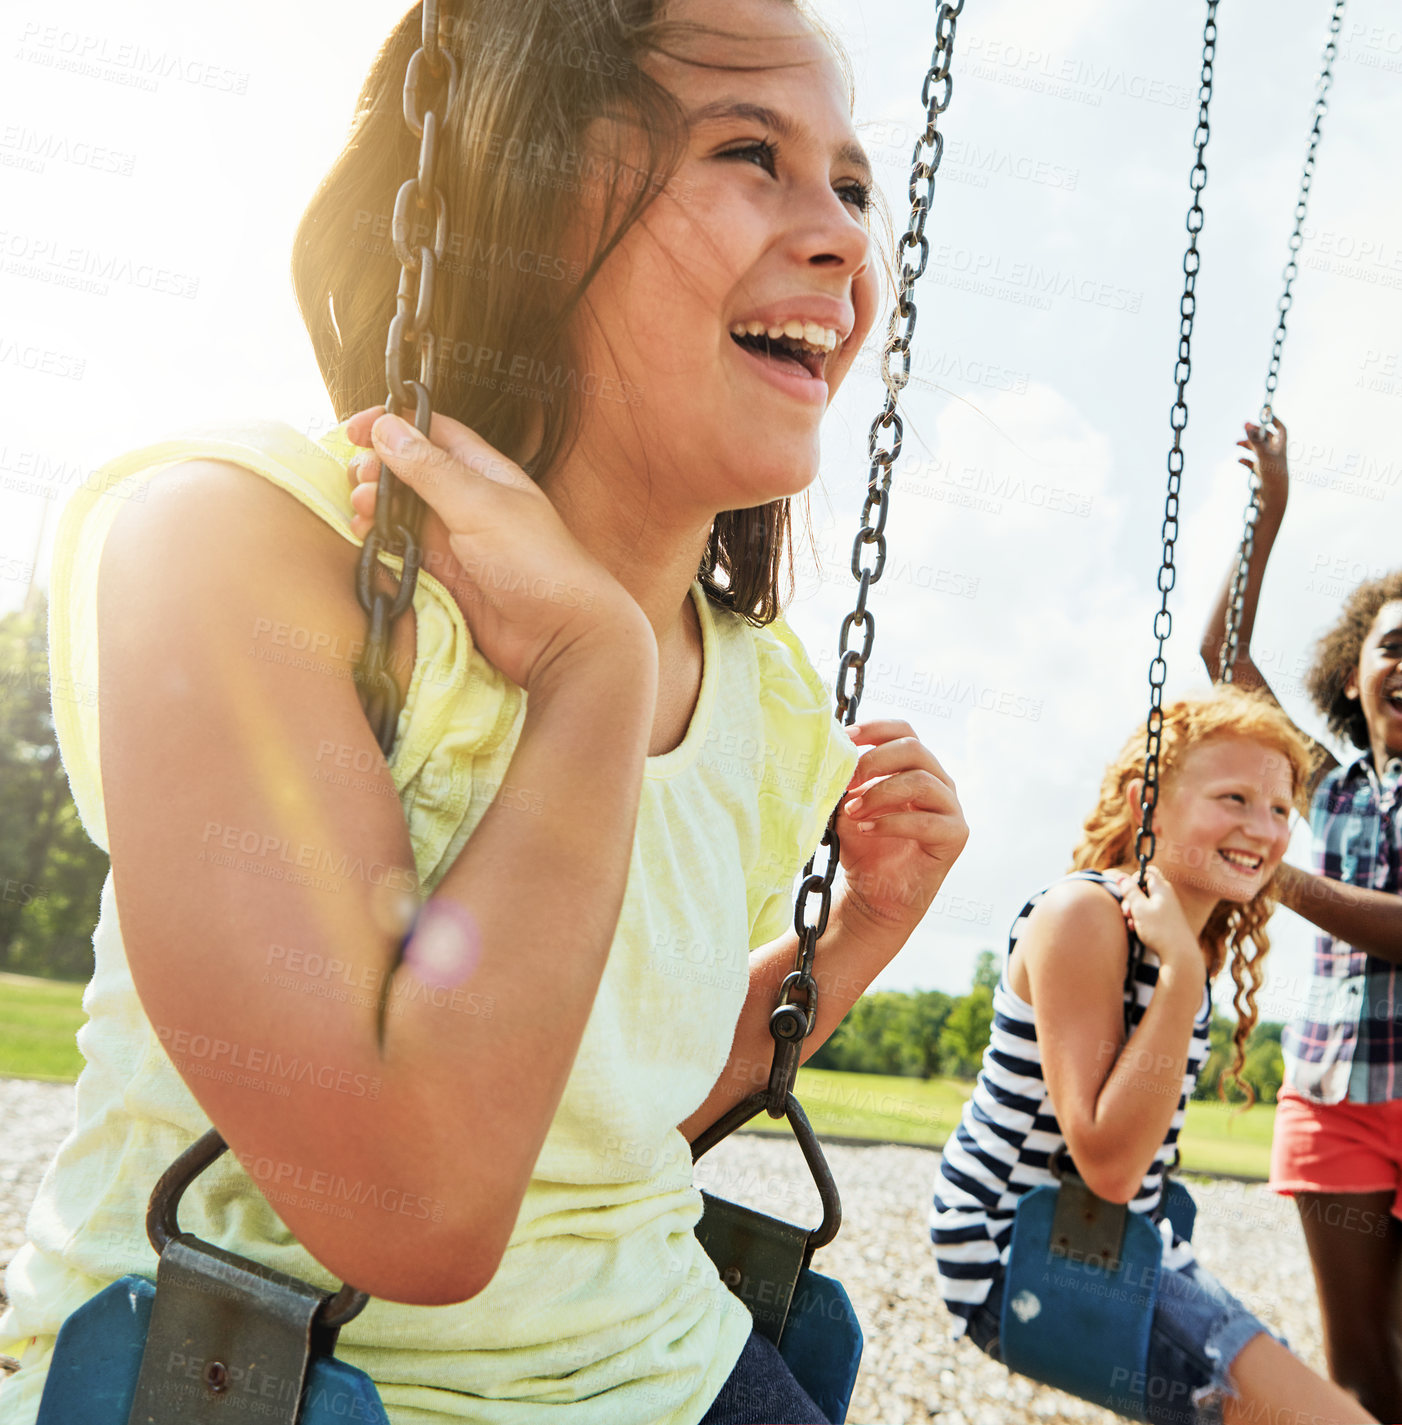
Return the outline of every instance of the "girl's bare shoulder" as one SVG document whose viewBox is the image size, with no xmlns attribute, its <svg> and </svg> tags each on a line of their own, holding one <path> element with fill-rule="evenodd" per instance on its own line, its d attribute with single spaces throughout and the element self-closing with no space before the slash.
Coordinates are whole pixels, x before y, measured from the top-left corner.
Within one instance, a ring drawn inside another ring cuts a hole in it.
<svg viewBox="0 0 1402 1425">
<path fill-rule="evenodd" d="M 190 459 L 173 464 L 148 478 L 142 499 L 125 501 L 103 543 L 103 559 L 116 565 L 128 557 L 151 561 L 151 573 L 158 574 L 157 563 L 176 562 L 191 568 L 227 569 L 237 557 L 274 561 L 294 560 L 289 572 L 312 561 L 318 573 L 334 568 L 354 569 L 358 548 L 288 492 L 251 469 L 223 459 Z"/>
<path fill-rule="evenodd" d="M 1088 960 L 1117 958 L 1122 961 L 1126 936 L 1125 923 L 1118 899 L 1101 883 L 1077 879 L 1060 881 L 1048 889 L 1031 912 L 1018 944 L 1029 960 L 1045 962 L 1073 956 L 1084 965 Z"/>
<path fill-rule="evenodd" d="M 1119 899 L 1102 881 L 1077 878 L 1068 878 L 1056 882 L 1045 891 L 1032 913 L 1031 919 L 1040 918 L 1044 923 L 1078 917 L 1105 918 L 1105 912 L 1112 923 L 1120 920 Z"/>
<path fill-rule="evenodd" d="M 99 605 L 141 612 L 160 625 L 145 650 L 160 657 L 162 640 L 169 639 L 169 652 L 229 634 L 244 643 L 294 639 L 322 650 L 327 660 L 342 662 L 363 636 L 366 621 L 354 592 L 359 546 L 284 489 L 250 469 L 222 459 L 193 459 L 176 463 L 150 477 L 144 499 L 124 502 L 104 540 L 99 559 Z M 127 651 L 139 657 L 135 641 Z"/>
</svg>

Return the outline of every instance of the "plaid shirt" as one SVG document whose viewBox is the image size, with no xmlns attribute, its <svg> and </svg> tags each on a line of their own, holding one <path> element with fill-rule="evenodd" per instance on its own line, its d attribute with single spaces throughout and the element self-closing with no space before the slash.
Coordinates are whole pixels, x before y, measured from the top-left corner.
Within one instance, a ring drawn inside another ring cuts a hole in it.
<svg viewBox="0 0 1402 1425">
<path fill-rule="evenodd" d="M 1286 1082 L 1305 1097 L 1319 1103 L 1391 1101 L 1402 1098 L 1402 967 L 1363 952 L 1323 931 L 1317 937 L 1307 1004 L 1301 1017 L 1285 1029 L 1282 1038 Z M 1379 779 L 1369 751 L 1348 766 L 1336 768 L 1322 780 L 1311 802 L 1314 873 L 1349 885 L 1402 894 L 1402 758 L 1390 758 Z"/>
</svg>

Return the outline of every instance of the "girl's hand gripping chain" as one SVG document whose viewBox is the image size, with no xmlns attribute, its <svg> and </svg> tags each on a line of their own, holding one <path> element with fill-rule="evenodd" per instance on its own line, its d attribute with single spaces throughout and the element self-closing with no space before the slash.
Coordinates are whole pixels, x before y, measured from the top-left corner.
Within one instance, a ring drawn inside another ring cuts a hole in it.
<svg viewBox="0 0 1402 1425">
<path fill-rule="evenodd" d="M 1283 504 L 1288 487 L 1288 471 L 1286 455 L 1287 430 L 1278 417 L 1273 417 L 1271 425 L 1263 428 L 1249 421 L 1244 424 L 1247 438 L 1236 442 L 1238 446 L 1250 452 L 1250 457 L 1239 457 L 1239 463 L 1258 472 L 1262 481 L 1262 503 L 1274 506 Z"/>
<path fill-rule="evenodd" d="M 952 779 L 905 721 L 884 718 L 847 728 L 855 744 L 871 746 L 858 761 L 835 825 L 841 844 L 840 861 L 847 881 L 844 905 L 857 910 L 900 947 L 924 915 L 966 843 L 969 835 Z"/>
<path fill-rule="evenodd" d="M 1123 895 L 1121 910 L 1129 929 L 1137 934 L 1144 945 L 1158 955 L 1163 969 L 1178 974 L 1191 973 L 1201 979 L 1206 963 L 1205 952 L 1191 928 L 1172 884 L 1151 863 L 1146 872 L 1148 895 L 1140 890 L 1137 879 L 1133 875 L 1120 874 L 1118 879 Z"/>
<path fill-rule="evenodd" d="M 519 686 L 527 689 L 576 644 L 627 616 L 644 617 L 628 593 L 576 540 L 543 490 L 518 466 L 461 423 L 435 412 L 427 441 L 407 422 L 376 407 L 357 413 L 346 426 L 349 440 L 368 449 L 350 461 L 354 533 L 363 539 L 372 529 L 381 459 L 424 500 L 427 507 L 422 532 L 423 568 L 446 586 L 462 612 L 477 646 L 488 660 Z"/>
</svg>

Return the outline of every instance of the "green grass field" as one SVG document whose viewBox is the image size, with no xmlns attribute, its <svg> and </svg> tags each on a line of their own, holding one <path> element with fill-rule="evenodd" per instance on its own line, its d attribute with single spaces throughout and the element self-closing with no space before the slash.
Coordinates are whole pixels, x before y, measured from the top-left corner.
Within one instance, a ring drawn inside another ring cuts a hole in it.
<svg viewBox="0 0 1402 1425">
<path fill-rule="evenodd" d="M 973 1085 L 953 1079 L 920 1080 L 803 1068 L 799 1073 L 795 1092 L 818 1134 L 880 1139 L 939 1148 L 955 1126 Z M 1191 1102 L 1180 1140 L 1183 1170 L 1264 1180 L 1267 1176 L 1275 1106 L 1259 1105 L 1233 1119 L 1231 1107 L 1216 1102 Z M 746 1126 L 759 1131 L 789 1133 L 787 1124 L 762 1115 Z"/>
<path fill-rule="evenodd" d="M 939 1148 L 956 1125 L 972 1085 L 950 1078 L 923 1080 L 803 1068 L 798 1075 L 797 1094 L 816 1130 L 822 1135 L 891 1141 Z M 83 1065 L 73 1037 L 85 1018 L 80 1004 L 83 985 L 0 974 L 0 1075 L 72 1082 Z M 1181 1141 L 1184 1170 L 1259 1179 L 1266 1178 L 1275 1107 L 1262 1104 L 1233 1119 L 1230 1107 L 1214 1102 L 1191 1103 Z M 789 1133 L 788 1125 L 761 1115 L 746 1126 L 761 1131 Z"/>
<path fill-rule="evenodd" d="M 0 974 L 0 1076 L 71 1082 L 76 1079 L 83 1062 L 73 1036 L 86 1018 L 80 1006 L 84 984 Z"/>
</svg>

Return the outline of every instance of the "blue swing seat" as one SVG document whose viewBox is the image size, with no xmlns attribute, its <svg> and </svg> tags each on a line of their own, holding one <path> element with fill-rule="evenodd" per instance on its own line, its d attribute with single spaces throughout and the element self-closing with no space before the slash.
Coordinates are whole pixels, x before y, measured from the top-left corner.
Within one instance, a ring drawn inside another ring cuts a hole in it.
<svg viewBox="0 0 1402 1425">
<path fill-rule="evenodd" d="M 855 1310 L 841 1282 L 807 1268 L 800 1273 L 778 1349 L 797 1381 L 834 1425 L 845 1425 L 863 1350 L 864 1338 Z"/>
<path fill-rule="evenodd" d="M 800 1385 L 833 1425 L 844 1425 L 865 1343 L 856 1313 L 841 1283 L 804 1265 L 811 1234 L 807 1229 L 702 1191 L 703 1215 L 695 1230 L 697 1239 L 716 1265 L 724 1282 L 749 1308 L 756 1331 L 772 1342 Z M 811 1129 L 804 1118 L 799 1131 L 808 1135 L 812 1148 Z M 794 1104 L 796 1117 L 803 1111 Z"/>
<path fill-rule="evenodd" d="M 61 1327 L 45 1384 L 36 1425 L 129 1425 L 155 1297 L 155 1285 L 143 1276 L 129 1275 L 107 1287 L 74 1311 Z M 862 1353 L 863 1337 L 856 1314 L 840 1282 L 806 1268 L 800 1275 L 779 1351 L 805 1390 L 834 1425 L 845 1422 Z M 310 1365 L 299 1425 L 341 1425 L 348 1419 L 368 1425 L 390 1425 L 371 1377 L 335 1357 L 320 1357 Z"/>
<path fill-rule="evenodd" d="M 110 1285 L 72 1313 L 60 1329 L 45 1384 L 36 1425 L 145 1425 L 145 1421 L 130 1421 L 155 1298 L 155 1284 L 143 1277 L 131 1274 Z M 332 1357 L 318 1357 L 309 1366 L 299 1425 L 343 1425 L 348 1419 L 372 1425 L 390 1425 L 376 1387 L 364 1372 Z"/>
<path fill-rule="evenodd" d="M 1014 1220 L 1000 1321 L 1000 1355 L 1010 1369 L 1126 1416 L 1143 1419 L 1149 1340 L 1164 1246 L 1156 1224 L 1142 1213 L 1127 1212 L 1117 1263 L 1052 1250 L 1053 1224 L 1062 1188 L 1048 1185 L 1034 1189 L 1020 1200 Z M 1175 1180 L 1164 1183 L 1162 1213 L 1179 1237 L 1190 1239 L 1197 1210 L 1189 1192 Z"/>
</svg>

